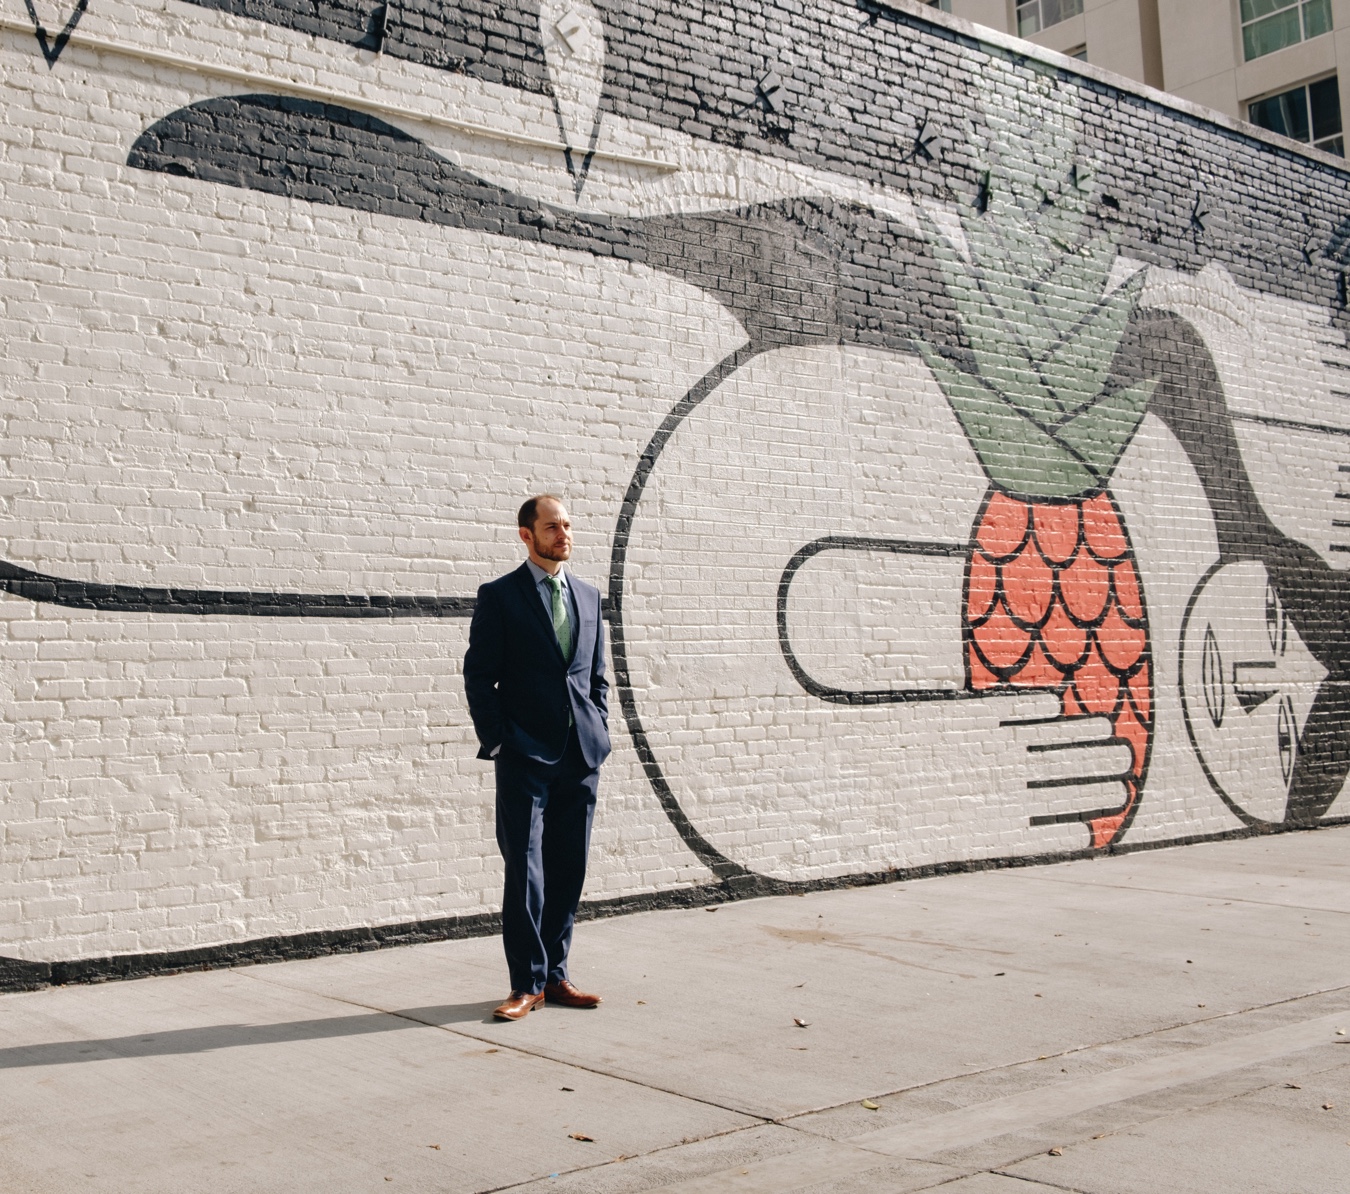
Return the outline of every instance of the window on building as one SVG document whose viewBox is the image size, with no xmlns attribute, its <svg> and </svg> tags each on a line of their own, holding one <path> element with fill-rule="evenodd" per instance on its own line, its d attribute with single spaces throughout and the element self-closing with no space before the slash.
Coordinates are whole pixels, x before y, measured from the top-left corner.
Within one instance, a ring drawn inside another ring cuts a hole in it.
<svg viewBox="0 0 1350 1194">
<path fill-rule="evenodd" d="M 1087 48 L 1085 44 L 1065 51 L 1066 56 L 1083 61 L 1087 61 Z"/>
<path fill-rule="evenodd" d="M 1330 31 L 1332 27 L 1331 0 L 1239 0 L 1245 60 L 1251 60 Z"/>
<path fill-rule="evenodd" d="M 1018 0 L 1016 8 L 1017 20 L 1017 31 L 1020 36 L 1028 36 L 1081 13 L 1083 9 L 1083 0 Z"/>
<path fill-rule="evenodd" d="M 1344 157 L 1344 148 L 1337 76 L 1333 75 L 1248 104 L 1249 121 L 1259 126 L 1303 142 L 1309 142 L 1318 148 Z"/>
<path fill-rule="evenodd" d="M 933 7 L 941 11 L 948 13 L 952 13 L 952 0 L 921 0 L 927 7 Z"/>
</svg>

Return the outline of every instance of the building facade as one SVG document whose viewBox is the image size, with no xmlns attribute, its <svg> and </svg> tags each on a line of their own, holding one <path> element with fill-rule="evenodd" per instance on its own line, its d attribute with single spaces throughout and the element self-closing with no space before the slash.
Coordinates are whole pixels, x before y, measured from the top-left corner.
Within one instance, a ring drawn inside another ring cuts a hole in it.
<svg viewBox="0 0 1350 1194">
<path fill-rule="evenodd" d="M 881 0 L 460 0 L 105 0 L 63 7 L 60 28 L 8 4 L 0 22 L 0 986 L 19 986 L 491 931 L 502 888 L 491 767 L 480 762 L 459 674 L 477 587 L 521 564 L 514 512 L 528 493 L 562 493 L 577 526 L 576 569 L 605 592 L 615 751 L 604 771 L 586 899 L 592 913 L 1137 849 L 1350 819 L 1350 367 L 1345 163 L 991 31 Z"/>
<path fill-rule="evenodd" d="M 1343 157 L 1342 113 L 1350 111 L 1350 0 L 936 0 L 931 6 L 1093 64 Z"/>
</svg>

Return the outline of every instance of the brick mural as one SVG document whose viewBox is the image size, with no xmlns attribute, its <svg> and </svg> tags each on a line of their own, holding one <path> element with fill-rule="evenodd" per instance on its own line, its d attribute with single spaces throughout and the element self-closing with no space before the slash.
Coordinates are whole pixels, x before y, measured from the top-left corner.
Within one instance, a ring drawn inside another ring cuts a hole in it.
<svg viewBox="0 0 1350 1194">
<path fill-rule="evenodd" d="M 514 509 L 532 491 L 563 493 L 578 529 L 576 568 L 607 595 L 616 753 L 604 772 L 588 896 L 592 913 L 1057 858 L 1346 820 L 1350 732 L 1346 609 L 1350 596 L 1350 193 L 1339 165 L 1065 65 L 1031 59 L 908 3 L 559 0 L 332 0 L 7 1 L 0 18 L 6 90 L 0 149 L 0 985 L 18 987 L 490 930 L 500 891 L 489 767 L 478 762 L 459 675 L 476 586 L 517 562 Z"/>
</svg>

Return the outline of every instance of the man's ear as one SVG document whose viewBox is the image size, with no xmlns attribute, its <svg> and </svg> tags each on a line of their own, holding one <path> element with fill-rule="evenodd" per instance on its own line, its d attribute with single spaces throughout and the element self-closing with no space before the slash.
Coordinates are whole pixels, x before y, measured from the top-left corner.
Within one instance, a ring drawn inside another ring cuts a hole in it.
<svg viewBox="0 0 1350 1194">
<path fill-rule="evenodd" d="M 528 546 L 530 546 L 532 539 L 531 529 L 523 526 L 518 528 L 518 533 L 520 540 Z"/>
</svg>

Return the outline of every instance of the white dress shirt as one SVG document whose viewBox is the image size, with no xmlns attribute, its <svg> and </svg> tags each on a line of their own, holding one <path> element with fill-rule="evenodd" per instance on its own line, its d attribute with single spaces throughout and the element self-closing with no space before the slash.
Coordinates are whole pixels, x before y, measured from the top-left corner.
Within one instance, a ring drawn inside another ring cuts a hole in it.
<svg viewBox="0 0 1350 1194">
<path fill-rule="evenodd" d="M 552 625 L 552 589 L 549 583 L 550 574 L 527 558 L 526 564 L 535 580 L 537 590 L 548 614 L 550 623 Z M 564 599 L 564 610 L 568 620 L 573 643 L 576 641 L 577 619 L 575 603 L 565 565 L 561 565 L 557 574 L 558 578 L 562 583 L 562 591 Z"/>
</svg>

